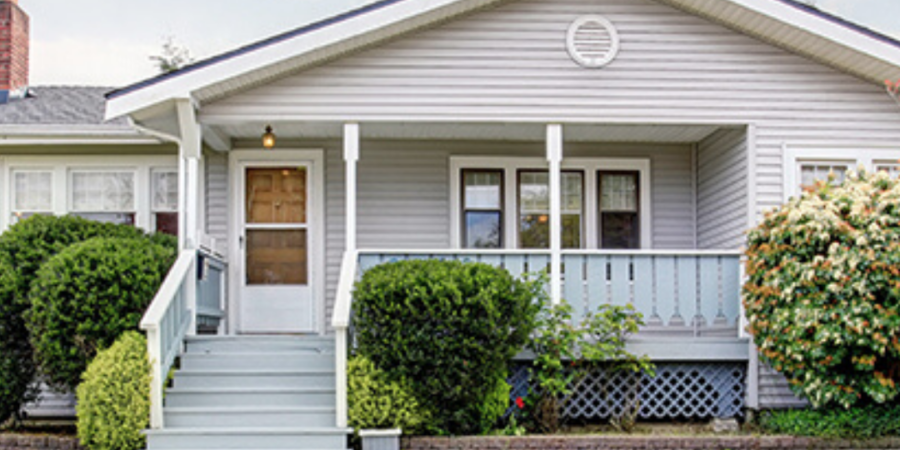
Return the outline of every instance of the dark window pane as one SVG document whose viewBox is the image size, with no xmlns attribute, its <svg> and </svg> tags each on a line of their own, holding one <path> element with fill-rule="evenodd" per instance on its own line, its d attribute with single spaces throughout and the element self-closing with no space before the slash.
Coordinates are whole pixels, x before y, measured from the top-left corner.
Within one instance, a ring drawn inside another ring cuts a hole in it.
<svg viewBox="0 0 900 450">
<path fill-rule="evenodd" d="M 178 235 L 178 213 L 155 213 L 156 221 L 156 232 L 161 233 L 169 234 L 174 236 Z"/>
<path fill-rule="evenodd" d="M 466 248 L 501 248 L 501 212 L 488 212 L 470 211 L 466 212 L 465 223 L 466 228 L 465 230 Z"/>
<path fill-rule="evenodd" d="M 615 212 L 604 213 L 601 213 L 601 226 L 602 248 L 607 249 L 635 249 L 639 247 L 639 223 L 637 213 Z"/>
<path fill-rule="evenodd" d="M 581 216 L 572 214 L 574 215 L 562 215 L 562 248 L 571 249 L 576 249 L 581 247 Z"/>
<path fill-rule="evenodd" d="M 520 228 L 519 232 L 520 248 L 535 248 L 544 249 L 549 248 L 549 215 L 545 214 L 525 214 L 520 217 Z"/>
</svg>

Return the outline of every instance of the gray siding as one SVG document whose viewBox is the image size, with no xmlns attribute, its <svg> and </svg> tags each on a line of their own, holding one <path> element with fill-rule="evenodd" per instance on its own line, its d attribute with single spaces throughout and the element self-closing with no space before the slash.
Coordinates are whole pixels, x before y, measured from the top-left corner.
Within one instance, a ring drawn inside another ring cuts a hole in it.
<svg viewBox="0 0 900 450">
<path fill-rule="evenodd" d="M 222 252 L 223 255 L 227 255 L 228 245 L 228 154 L 213 152 L 208 152 L 204 154 L 205 168 L 205 182 L 206 234 L 216 240 L 216 250 Z"/>
<path fill-rule="evenodd" d="M 759 403 L 761 408 L 768 409 L 796 408 L 807 406 L 807 402 L 796 397 L 791 390 L 784 376 L 761 362 L 759 365 Z"/>
<path fill-rule="evenodd" d="M 742 129 L 719 131 L 700 142 L 697 147 L 697 229 L 698 247 L 705 249 L 730 249 L 740 247 L 744 242 L 744 233 L 748 226 L 748 203 L 749 199 L 748 180 L 748 160 L 746 132 Z"/>
<path fill-rule="evenodd" d="M 42 382 L 40 388 L 40 394 L 35 402 L 28 404 L 23 407 L 23 411 L 28 418 L 37 419 L 72 418 L 75 417 L 75 409 L 76 399 L 74 394 L 57 392 Z"/>
</svg>

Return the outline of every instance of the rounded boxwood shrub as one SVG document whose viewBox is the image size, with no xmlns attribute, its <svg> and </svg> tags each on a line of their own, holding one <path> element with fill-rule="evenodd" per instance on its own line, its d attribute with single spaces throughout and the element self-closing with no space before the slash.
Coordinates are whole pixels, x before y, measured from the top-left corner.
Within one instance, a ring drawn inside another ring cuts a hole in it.
<svg viewBox="0 0 900 450">
<path fill-rule="evenodd" d="M 31 308 L 26 317 L 37 361 L 48 381 L 55 385 L 74 389 L 88 363 L 98 351 L 109 346 L 124 332 L 136 329 L 142 316 L 175 259 L 175 249 L 157 244 L 149 239 L 96 238 L 69 247 L 46 262 L 38 272 L 30 293 Z"/>
<path fill-rule="evenodd" d="M 350 426 L 356 429 L 388 429 L 399 428 L 408 434 L 414 434 L 420 431 L 427 420 L 427 413 L 412 394 L 407 380 L 391 380 L 368 359 L 361 356 L 355 356 L 348 361 L 348 421 Z"/>
<path fill-rule="evenodd" d="M 743 291 L 743 300 L 749 321 L 749 327 L 762 359 L 787 377 L 795 392 L 806 397 L 814 406 L 883 403 L 896 397 L 900 389 L 900 236 L 900 184 L 883 172 L 876 174 L 851 174 L 841 187 L 820 183 L 812 190 L 767 214 L 759 225 L 749 233 L 746 265 L 748 278 Z"/>
<path fill-rule="evenodd" d="M 71 216 L 59 217 L 36 215 L 14 225 L 0 236 L 0 422 L 17 413 L 22 405 L 33 399 L 36 393 L 34 379 L 37 372 L 24 316 L 25 311 L 29 308 L 28 297 L 29 288 L 39 267 L 52 256 L 73 243 L 99 236 L 140 237 L 143 233 L 132 226 L 104 224 Z"/>
<path fill-rule="evenodd" d="M 516 280 L 506 270 L 486 264 L 430 260 L 412 260 L 385 264 L 369 269 L 355 287 L 354 322 L 359 354 L 368 358 L 391 378 L 409 380 L 415 396 L 430 413 L 429 430 L 444 434 L 475 434 L 489 431 L 508 404 L 508 396 L 501 409 L 495 405 L 499 383 L 505 383 L 508 362 L 524 347 L 534 326 L 535 317 L 546 295 L 540 282 Z"/>
<path fill-rule="evenodd" d="M 150 363 L 146 350 L 146 339 L 137 332 L 131 331 L 125 333 L 110 347 L 98 353 L 83 375 L 83 380 L 77 389 L 77 431 L 81 444 L 92 450 L 136 450 L 145 448 L 145 439 L 141 431 L 149 427 L 149 410 Z"/>
</svg>

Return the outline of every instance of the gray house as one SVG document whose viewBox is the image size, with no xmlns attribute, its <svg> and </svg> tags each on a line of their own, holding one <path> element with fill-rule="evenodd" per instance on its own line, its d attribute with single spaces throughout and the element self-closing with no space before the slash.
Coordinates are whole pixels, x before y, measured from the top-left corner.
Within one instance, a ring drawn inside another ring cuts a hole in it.
<svg viewBox="0 0 900 450">
<path fill-rule="evenodd" d="M 449 258 L 497 263 L 516 273 L 548 270 L 552 301 L 567 300 L 581 313 L 601 303 L 634 304 L 649 324 L 629 342 L 634 351 L 647 353 L 660 365 L 660 375 L 648 384 L 642 417 L 709 417 L 799 404 L 776 373 L 760 366 L 744 329 L 739 298 L 742 235 L 765 209 L 778 205 L 811 181 L 861 165 L 874 170 L 900 171 L 900 108 L 884 90 L 884 80 L 900 77 L 900 43 L 788 0 L 384 0 L 107 94 L 107 118 L 128 116 L 139 131 L 177 145 L 177 217 L 182 253 L 143 321 L 155 363 L 150 448 L 345 448 L 347 327 L 351 326 L 352 283 L 362 272 L 379 262 L 410 258 Z M 607 406 L 587 392 L 574 415 L 601 417 Z M 163 401 L 164 376 L 178 355 L 182 363 Z"/>
</svg>

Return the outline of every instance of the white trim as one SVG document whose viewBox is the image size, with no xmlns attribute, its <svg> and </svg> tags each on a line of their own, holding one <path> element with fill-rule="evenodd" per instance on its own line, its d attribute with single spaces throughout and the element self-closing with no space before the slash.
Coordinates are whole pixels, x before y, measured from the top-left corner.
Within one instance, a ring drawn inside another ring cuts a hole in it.
<svg viewBox="0 0 900 450">
<path fill-rule="evenodd" d="M 107 102 L 106 119 L 134 113 L 177 97 L 184 97 L 207 87 L 221 86 L 230 81 L 234 89 L 265 76 L 271 79 L 286 72 L 327 60 L 332 56 L 348 53 L 357 48 L 373 45 L 415 28 L 422 29 L 479 8 L 495 4 L 501 0 L 406 0 L 274 43 L 263 45 L 252 51 L 234 55 L 203 67 L 183 71 L 163 80 L 115 97 Z M 664 0 L 664 3 L 716 19 L 751 34 L 765 36 L 772 26 L 767 18 L 798 31 L 777 43 L 799 54 L 810 53 L 803 45 L 810 40 L 804 31 L 833 43 L 836 48 L 824 47 L 818 57 L 824 59 L 828 52 L 845 47 L 872 60 L 870 66 L 869 72 L 863 72 L 852 67 L 845 67 L 844 71 L 868 76 L 870 81 L 879 82 L 884 78 L 883 73 L 877 73 L 879 62 L 900 68 L 900 48 L 788 5 L 768 0 L 725 0 L 714 2 L 706 0 Z"/>
<path fill-rule="evenodd" d="M 873 172 L 876 164 L 900 159 L 900 146 L 892 148 L 868 148 L 864 149 L 850 148 L 823 148 L 819 147 L 811 148 L 790 147 L 782 143 L 784 177 L 783 192 L 783 198 L 785 202 L 791 197 L 799 194 L 799 172 L 801 163 L 846 164 L 848 169 L 856 170 L 860 167 Z"/>
<path fill-rule="evenodd" d="M 560 124 L 549 124 L 546 128 L 546 157 L 549 164 L 548 174 L 550 217 L 550 224 L 549 228 L 551 257 L 550 274 L 550 295 L 552 304 L 559 304 L 562 299 L 562 259 L 561 255 L 562 243 L 561 198 L 561 162 L 563 158 L 563 130 Z M 584 229 L 581 234 L 586 234 Z"/>
<path fill-rule="evenodd" d="M 344 125 L 344 150 L 343 155 L 345 163 L 345 251 L 351 251 L 357 249 L 357 163 L 359 159 L 360 135 L 359 125 L 355 123 L 348 123 Z"/>
<path fill-rule="evenodd" d="M 243 201 L 243 170 L 248 165 L 261 167 L 300 163 L 309 164 L 311 175 L 310 183 L 312 187 L 309 199 L 308 225 L 313 226 L 309 237 L 312 256 L 309 268 L 314 307 L 313 328 L 320 334 L 326 333 L 326 323 L 325 244 L 325 160 L 324 151 L 320 149 L 290 149 L 260 150 L 234 150 L 229 153 L 229 202 L 230 208 L 228 230 L 228 277 L 229 281 L 228 304 L 228 329 L 240 334 L 240 281 L 243 276 L 244 263 L 240 246 L 242 210 L 239 206 Z"/>
<path fill-rule="evenodd" d="M 495 169 L 504 171 L 504 248 L 515 249 L 518 244 L 517 226 L 518 208 L 516 192 L 517 171 L 527 169 L 546 170 L 547 162 L 545 158 L 538 157 L 450 156 L 450 226 L 451 248 L 458 249 L 462 248 L 460 215 L 461 195 L 459 180 L 463 169 Z M 596 248 L 599 242 L 596 235 L 598 231 L 597 214 L 596 182 L 597 172 L 601 170 L 631 170 L 640 172 L 640 189 L 641 249 L 652 249 L 652 210 L 651 179 L 652 175 L 650 159 L 645 157 L 631 158 L 588 157 L 562 158 L 561 170 L 581 170 L 585 172 L 585 220 L 583 245 L 591 245 L 587 248 Z"/>
<path fill-rule="evenodd" d="M 69 174 L 74 171 L 126 171 L 135 173 L 134 186 L 134 202 L 132 211 L 127 211 L 135 214 L 135 226 L 147 231 L 153 231 L 150 216 L 149 193 L 151 189 L 149 174 L 152 168 L 173 166 L 178 158 L 173 155 L 118 155 L 114 158 L 104 155 L 30 155 L 26 156 L 7 156 L 3 158 L 5 164 L 1 165 L 0 182 L 0 220 L 0 231 L 5 230 L 10 226 L 13 202 L 12 196 L 13 190 L 11 172 L 21 170 L 46 170 L 52 172 L 53 193 L 52 214 L 63 215 L 73 212 L 70 201 L 71 192 Z"/>
</svg>

